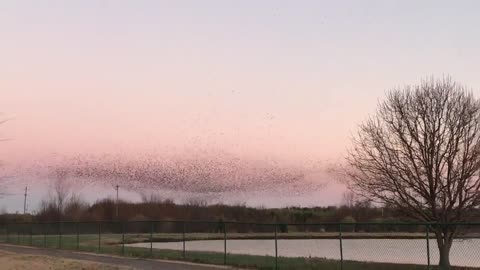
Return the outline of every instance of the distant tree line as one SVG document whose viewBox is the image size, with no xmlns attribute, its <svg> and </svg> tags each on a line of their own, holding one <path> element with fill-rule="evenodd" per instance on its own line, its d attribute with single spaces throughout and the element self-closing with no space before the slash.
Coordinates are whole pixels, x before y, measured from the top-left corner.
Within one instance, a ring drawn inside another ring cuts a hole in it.
<svg viewBox="0 0 480 270">
<path fill-rule="evenodd" d="M 367 201 L 354 201 L 350 199 L 340 206 L 314 207 L 259 208 L 249 207 L 241 205 L 208 204 L 196 201 L 185 204 L 176 204 L 170 200 L 164 200 L 157 198 L 145 198 L 140 202 L 130 202 L 122 200 L 118 201 L 119 213 L 116 217 L 116 201 L 112 199 L 105 199 L 89 204 L 78 196 L 72 195 L 68 200 L 62 201 L 52 198 L 43 201 L 35 215 L 5 214 L 0 215 L 0 222 L 40 222 L 79 221 L 83 222 L 94 221 L 136 221 L 159 220 L 190 220 L 213 221 L 220 224 L 224 221 L 231 221 L 261 223 L 279 223 L 279 232 L 296 231 L 334 231 L 339 228 L 332 226 L 294 226 L 287 226 L 287 224 L 335 223 L 340 222 L 346 223 L 381 222 L 390 223 L 411 221 L 393 206 L 378 207 Z M 373 226 L 369 228 L 357 226 L 346 226 L 343 230 L 358 231 L 364 231 L 373 230 Z M 239 232 L 258 231 L 263 230 L 258 226 L 254 229 L 240 226 L 235 230 Z M 211 230 L 222 230 L 221 225 L 216 226 L 210 225 Z M 475 214 L 480 221 L 480 212 Z M 391 228 L 389 230 L 404 230 Z"/>
</svg>

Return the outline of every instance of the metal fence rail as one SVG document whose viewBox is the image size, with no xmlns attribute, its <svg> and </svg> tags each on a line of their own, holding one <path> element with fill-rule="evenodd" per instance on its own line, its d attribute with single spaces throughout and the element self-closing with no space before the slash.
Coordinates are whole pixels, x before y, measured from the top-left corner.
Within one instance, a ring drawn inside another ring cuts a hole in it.
<svg viewBox="0 0 480 270">
<path fill-rule="evenodd" d="M 454 226 L 459 229 L 451 251 L 451 263 L 462 268 L 457 269 L 480 269 L 480 223 L 437 224 L 433 223 L 328 223 L 312 224 L 280 223 L 258 223 L 214 221 L 169 220 L 154 220 L 150 221 L 47 222 L 0 224 L 0 242 L 14 244 L 41 247 L 85 251 L 126 256 L 182 260 L 206 263 L 253 267 L 265 269 L 337 269 L 341 270 L 356 269 L 368 263 L 370 269 L 433 269 L 439 258 L 436 239 L 432 229 L 439 226 Z"/>
</svg>

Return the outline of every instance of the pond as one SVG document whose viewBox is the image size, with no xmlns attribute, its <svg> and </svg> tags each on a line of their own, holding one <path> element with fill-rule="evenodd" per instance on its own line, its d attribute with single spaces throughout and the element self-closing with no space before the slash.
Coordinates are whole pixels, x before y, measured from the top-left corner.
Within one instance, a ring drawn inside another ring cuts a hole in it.
<svg viewBox="0 0 480 270">
<path fill-rule="evenodd" d="M 345 260 L 380 262 L 406 264 L 427 264 L 427 241 L 423 239 L 343 239 L 343 255 Z M 340 247 L 339 240 L 331 239 L 288 239 L 284 240 L 278 240 L 278 256 L 289 257 L 312 257 L 332 259 L 340 259 Z M 473 267 L 480 267 L 480 239 L 469 239 L 463 240 L 459 239 L 454 241 L 451 251 L 451 265 Z M 275 256 L 275 245 L 274 240 L 257 239 L 259 240 L 227 240 L 227 252 L 231 254 L 263 255 Z M 198 241 L 186 241 L 186 251 L 199 251 L 224 252 L 224 244 L 223 240 L 200 240 Z M 160 249 L 182 250 L 183 246 L 182 242 L 153 242 L 153 248 Z M 429 243 L 430 245 L 430 260 L 432 264 L 437 264 L 438 260 L 438 251 L 436 241 L 432 239 Z M 137 243 L 126 245 L 133 247 L 150 247 L 150 243 Z"/>
</svg>

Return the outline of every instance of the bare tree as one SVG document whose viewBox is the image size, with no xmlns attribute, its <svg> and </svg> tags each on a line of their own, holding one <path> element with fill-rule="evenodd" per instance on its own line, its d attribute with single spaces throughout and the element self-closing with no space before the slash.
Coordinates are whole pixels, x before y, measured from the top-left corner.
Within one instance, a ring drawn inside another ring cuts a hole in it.
<svg viewBox="0 0 480 270">
<path fill-rule="evenodd" d="M 350 190 L 348 190 L 344 192 L 342 196 L 342 205 L 344 205 L 350 208 L 352 208 L 356 205 L 355 204 L 357 201 L 355 193 Z"/>
<path fill-rule="evenodd" d="M 11 180 L 12 176 L 7 175 L 2 171 L 0 174 L 0 196 L 8 195 L 12 195 L 7 189 L 7 185 L 11 183 L 10 182 L 9 180 Z M 5 123 L 11 119 L 0 119 L 0 125 Z M 11 139 L 0 138 L 0 142 L 8 141 Z M 2 165 L 1 161 L 0 163 L 0 167 Z"/>
<path fill-rule="evenodd" d="M 66 171 L 61 169 L 58 169 L 54 171 L 54 176 L 52 184 L 52 188 L 54 195 L 54 200 L 58 209 L 59 215 L 62 216 L 64 209 L 65 203 L 72 190 L 72 186 L 67 177 L 68 175 Z"/>
<path fill-rule="evenodd" d="M 457 226 L 447 225 L 457 222 L 465 222 L 471 218 L 472 209 L 480 205 L 479 191 L 480 187 L 480 102 L 464 87 L 447 78 L 441 80 L 427 79 L 417 86 L 409 86 L 389 92 L 385 101 L 380 104 L 376 114 L 360 126 L 358 133 L 353 140 L 353 146 L 348 155 L 349 167 L 347 171 L 352 188 L 364 195 L 384 203 L 396 206 L 406 215 L 418 221 L 435 222 L 432 229 L 435 234 L 440 254 L 439 265 L 441 269 L 450 269 L 449 255 L 453 240 L 458 231 Z"/>
</svg>

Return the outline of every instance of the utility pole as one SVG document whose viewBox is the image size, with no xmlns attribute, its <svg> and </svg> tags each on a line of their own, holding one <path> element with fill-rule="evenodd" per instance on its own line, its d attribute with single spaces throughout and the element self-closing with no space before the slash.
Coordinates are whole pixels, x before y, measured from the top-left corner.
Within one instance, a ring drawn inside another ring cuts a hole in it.
<svg viewBox="0 0 480 270">
<path fill-rule="evenodd" d="M 118 221 L 118 210 L 119 204 L 118 206 L 119 202 L 119 185 L 116 185 L 116 217 Z"/>
<path fill-rule="evenodd" d="M 25 187 L 24 200 L 24 214 L 26 214 L 26 206 L 28 190 L 28 186 Z"/>
</svg>

